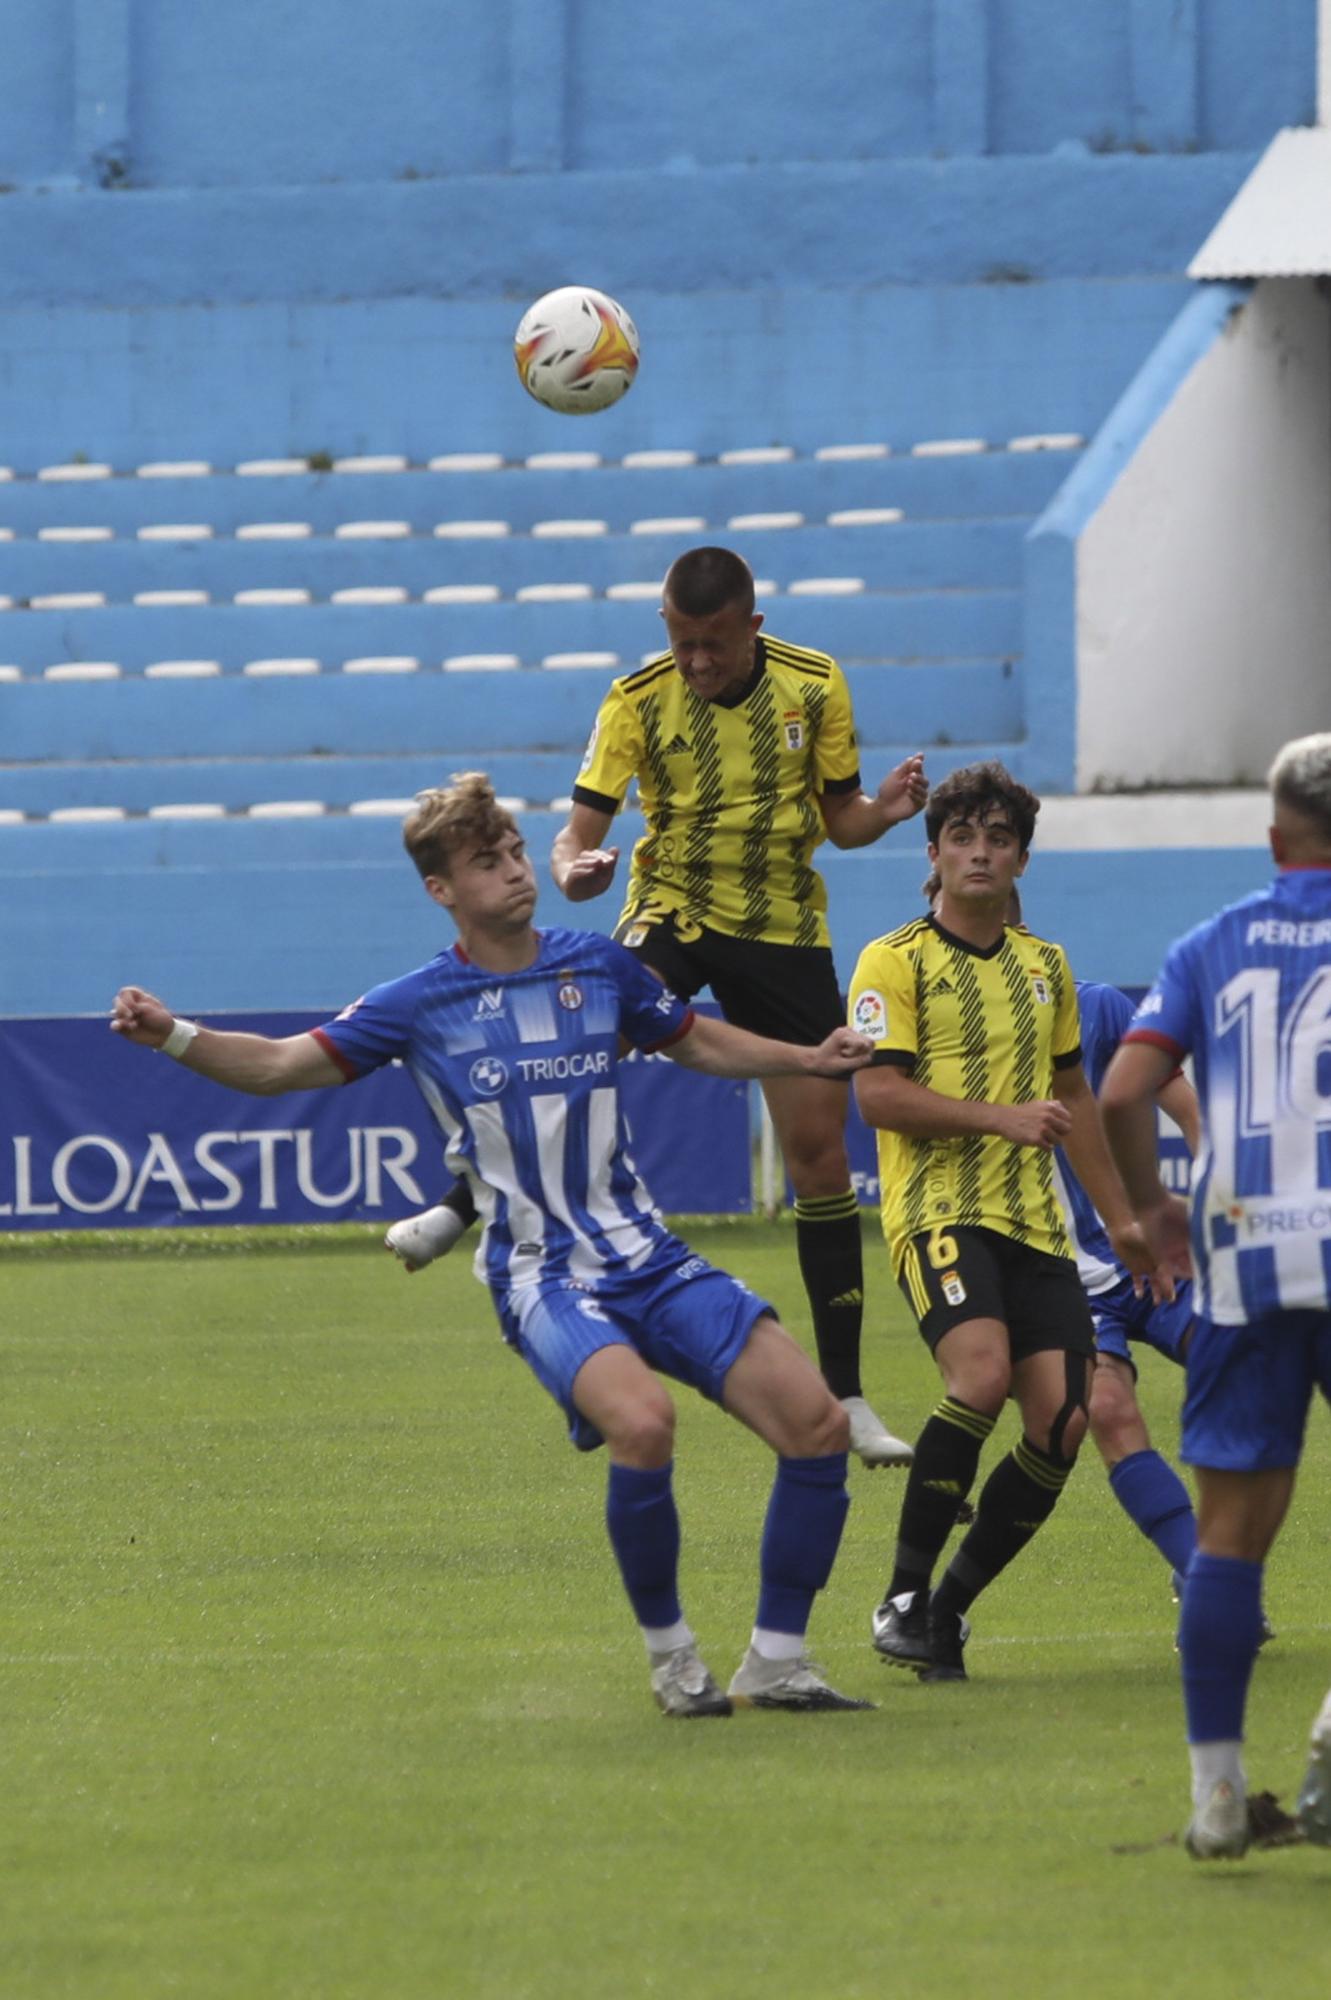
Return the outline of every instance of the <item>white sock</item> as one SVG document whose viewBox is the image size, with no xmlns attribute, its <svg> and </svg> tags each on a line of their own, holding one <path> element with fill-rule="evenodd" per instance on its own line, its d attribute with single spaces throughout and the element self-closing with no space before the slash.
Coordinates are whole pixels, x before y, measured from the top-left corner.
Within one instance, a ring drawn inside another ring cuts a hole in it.
<svg viewBox="0 0 1331 2000">
<path fill-rule="evenodd" d="M 805 1647 L 805 1637 L 755 1626 L 752 1631 L 750 1644 L 752 1649 L 766 1659 L 774 1661 L 783 1661 L 801 1658 Z"/>
<path fill-rule="evenodd" d="M 1237 1740 L 1217 1740 L 1189 1745 L 1192 1770 L 1192 1794 L 1194 1806 L 1200 1808 L 1208 1801 L 1217 1784 L 1228 1781 L 1238 1797 L 1246 1799 L 1246 1778 L 1241 1759 L 1241 1742 Z"/>
<path fill-rule="evenodd" d="M 681 1618 L 671 1625 L 663 1628 L 640 1627 L 649 1656 L 656 1656 L 676 1650 L 693 1643 L 694 1635 L 686 1620 Z"/>
</svg>

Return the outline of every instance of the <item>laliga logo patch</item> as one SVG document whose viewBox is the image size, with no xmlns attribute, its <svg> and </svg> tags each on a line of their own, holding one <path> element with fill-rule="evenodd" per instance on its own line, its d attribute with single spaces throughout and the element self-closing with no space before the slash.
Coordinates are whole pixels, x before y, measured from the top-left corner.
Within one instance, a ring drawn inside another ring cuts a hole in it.
<svg viewBox="0 0 1331 2000">
<path fill-rule="evenodd" d="M 579 775 L 585 774 L 592 764 L 599 733 L 599 718 L 594 722 L 579 769 Z"/>
<path fill-rule="evenodd" d="M 557 994 L 558 1001 L 561 1007 L 570 1012 L 582 1008 L 584 995 L 578 985 L 570 980 L 560 985 Z"/>
<path fill-rule="evenodd" d="M 504 1063 L 494 1056 L 485 1056 L 474 1062 L 469 1071 L 469 1082 L 477 1092 L 485 1096 L 495 1096 L 503 1090 L 508 1080 L 508 1071 Z"/>
<path fill-rule="evenodd" d="M 873 1040 L 882 1040 L 887 1034 L 887 1011 L 884 997 L 876 989 L 866 989 L 856 997 L 852 1014 L 852 1026 L 859 1033 Z"/>
</svg>

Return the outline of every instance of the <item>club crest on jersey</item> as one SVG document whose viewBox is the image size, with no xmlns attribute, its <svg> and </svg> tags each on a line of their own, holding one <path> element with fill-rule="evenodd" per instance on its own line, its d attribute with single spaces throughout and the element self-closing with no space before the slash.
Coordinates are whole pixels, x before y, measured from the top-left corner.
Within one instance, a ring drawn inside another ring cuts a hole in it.
<svg viewBox="0 0 1331 2000">
<path fill-rule="evenodd" d="M 584 998 L 581 988 L 571 980 L 567 980 L 558 987 L 557 998 L 561 1007 L 569 1011 L 576 1011 L 582 1007 Z"/>
<path fill-rule="evenodd" d="M 804 746 L 804 736 L 803 721 L 798 711 L 788 711 L 783 714 L 783 728 L 786 747 L 791 750 L 801 750 Z"/>
<path fill-rule="evenodd" d="M 626 932 L 622 941 L 625 947 L 630 950 L 638 949 L 645 941 L 649 932 L 649 926 L 641 923 L 634 923 Z"/>
<path fill-rule="evenodd" d="M 1047 982 L 1043 976 L 1032 973 L 1031 978 L 1033 997 L 1038 1004 L 1047 1005 L 1051 1003 L 1051 993 Z"/>
<path fill-rule="evenodd" d="M 505 1087 L 508 1080 L 508 1070 L 504 1063 L 492 1055 L 487 1055 L 476 1060 L 470 1067 L 469 1080 L 473 1089 L 485 1096 L 497 1096 Z"/>
<path fill-rule="evenodd" d="M 478 1020 L 491 1020 L 500 1018 L 505 1014 L 503 987 L 483 989 L 473 1017 Z"/>
<path fill-rule="evenodd" d="M 939 1283 L 946 1301 L 953 1306 L 959 1306 L 965 1302 L 967 1296 L 965 1287 L 958 1273 L 954 1270 L 948 1270 L 941 1275 Z"/>
<path fill-rule="evenodd" d="M 859 1033 L 873 1040 L 882 1040 L 887 1032 L 887 1010 L 884 998 L 876 989 L 865 989 L 856 997 L 852 1014 L 852 1026 Z"/>
</svg>

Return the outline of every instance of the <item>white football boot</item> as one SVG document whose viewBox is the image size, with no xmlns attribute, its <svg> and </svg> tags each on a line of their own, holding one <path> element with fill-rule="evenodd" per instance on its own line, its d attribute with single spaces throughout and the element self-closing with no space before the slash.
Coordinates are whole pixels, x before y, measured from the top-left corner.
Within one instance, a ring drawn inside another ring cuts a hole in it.
<svg viewBox="0 0 1331 2000">
<path fill-rule="evenodd" d="M 913 1462 L 913 1446 L 889 1432 L 863 1396 L 841 1397 L 841 1404 L 850 1421 L 850 1446 L 867 1468 L 890 1467 L 907 1467 Z"/>
<path fill-rule="evenodd" d="M 468 1226 L 452 1207 L 440 1205 L 392 1224 L 384 1237 L 385 1247 L 394 1253 L 410 1274 L 422 1269 L 451 1250 Z"/>
<path fill-rule="evenodd" d="M 1309 1761 L 1299 1796 L 1297 1812 L 1298 1823 L 1306 1839 L 1316 1845 L 1331 1846 L 1331 1693 L 1328 1694 L 1311 1732 Z"/>
<path fill-rule="evenodd" d="M 736 1706 L 804 1712 L 870 1710 L 877 1705 L 871 1701 L 850 1697 L 835 1690 L 807 1656 L 778 1660 L 769 1659 L 750 1646 L 729 1685 L 729 1697 Z"/>
<path fill-rule="evenodd" d="M 1195 1860 L 1242 1859 L 1251 1841 L 1246 1796 L 1227 1780 L 1221 1780 L 1213 1788 L 1203 1805 L 1195 1809 L 1185 1835 L 1185 1849 Z"/>
<path fill-rule="evenodd" d="M 652 1693 L 665 1716 L 687 1719 L 731 1715 L 732 1703 L 714 1680 L 693 1643 L 650 1656 Z"/>
</svg>

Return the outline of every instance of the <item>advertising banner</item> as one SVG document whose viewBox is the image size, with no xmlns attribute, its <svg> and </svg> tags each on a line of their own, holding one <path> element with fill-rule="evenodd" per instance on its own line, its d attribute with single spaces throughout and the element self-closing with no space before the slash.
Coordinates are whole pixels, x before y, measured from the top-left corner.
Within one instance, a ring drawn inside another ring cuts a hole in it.
<svg viewBox="0 0 1331 2000">
<path fill-rule="evenodd" d="M 448 1184 L 441 1136 L 406 1070 L 394 1064 L 349 1085 L 270 1098 L 244 1095 L 205 1080 L 169 1059 L 113 1037 L 105 1019 L 0 1020 L 0 1231 L 396 1220 L 438 1200 Z M 659 1207 L 671 1213 L 742 1213 L 752 1207 L 749 1085 L 684 1070 L 665 1058 L 633 1055 L 618 1072 L 637 1165 Z M 320 1024 L 328 1015 L 280 1013 L 214 1016 L 209 1025 L 284 1037 Z"/>
</svg>

